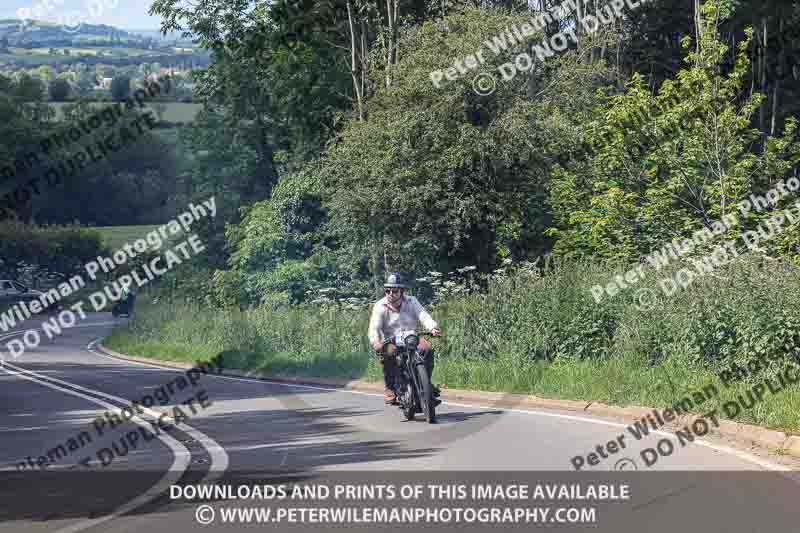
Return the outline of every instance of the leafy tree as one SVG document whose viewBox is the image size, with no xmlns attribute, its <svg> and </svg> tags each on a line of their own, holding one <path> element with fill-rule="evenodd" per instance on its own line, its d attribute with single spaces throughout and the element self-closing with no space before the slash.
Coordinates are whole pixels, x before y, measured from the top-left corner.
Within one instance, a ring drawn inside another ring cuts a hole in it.
<svg viewBox="0 0 800 533">
<path fill-rule="evenodd" d="M 46 84 L 53 80 L 55 78 L 55 74 L 52 68 L 46 65 L 42 65 L 36 69 L 36 75 Z"/>
<path fill-rule="evenodd" d="M 58 102 L 62 102 L 66 100 L 69 96 L 71 91 L 71 87 L 67 81 L 63 79 L 56 79 L 50 83 L 49 90 L 50 97 L 52 101 Z"/>
<path fill-rule="evenodd" d="M 79 78 L 77 82 L 79 94 L 82 96 L 86 96 L 90 94 L 97 83 L 97 80 L 93 72 L 87 70 L 80 73 Z"/>
<path fill-rule="evenodd" d="M 129 97 L 131 92 L 131 81 L 129 77 L 124 75 L 114 76 L 111 85 L 111 90 L 112 98 L 116 101 L 122 101 Z"/>
<path fill-rule="evenodd" d="M 588 128 L 588 143 L 597 147 L 586 178 L 567 168 L 552 186 L 552 202 L 556 209 L 556 224 L 548 233 L 558 238 L 555 251 L 565 254 L 586 254 L 632 259 L 704 227 L 711 229 L 714 222 L 735 212 L 737 204 L 752 193 L 762 191 L 789 175 L 800 159 L 800 149 L 793 139 L 797 122 L 789 119 L 783 136 L 775 138 L 765 136 L 752 127 L 752 120 L 763 98 L 762 94 L 749 95 L 744 79 L 751 66 L 747 55 L 751 40 L 740 41 L 732 70 L 726 74 L 722 66 L 729 48 L 719 40 L 718 29 L 726 14 L 715 1 L 703 5 L 702 31 L 699 43 L 684 39 L 690 66 L 678 73 L 677 80 L 665 82 L 654 97 L 639 75 L 634 75 L 624 94 L 611 96 L 607 105 L 598 111 L 598 120 Z"/>
<path fill-rule="evenodd" d="M 41 81 L 26 74 L 25 74 L 20 77 L 19 81 L 14 90 L 14 95 L 24 102 L 37 102 L 42 100 L 44 93 L 45 87 Z"/>
</svg>

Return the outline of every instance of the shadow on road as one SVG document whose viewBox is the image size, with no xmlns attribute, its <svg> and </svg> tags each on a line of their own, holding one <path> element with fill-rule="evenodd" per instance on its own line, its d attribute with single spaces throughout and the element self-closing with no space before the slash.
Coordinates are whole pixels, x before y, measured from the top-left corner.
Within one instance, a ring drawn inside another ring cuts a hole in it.
<svg viewBox="0 0 800 533">
<path fill-rule="evenodd" d="M 241 381 L 202 376 L 197 387 L 187 387 L 170 397 L 170 406 L 155 405 L 153 409 L 163 411 L 204 388 L 213 404 L 208 412 L 189 419 L 186 423 L 222 445 L 231 459 L 226 478 L 235 483 L 267 485 L 314 478 L 327 466 L 358 468 L 374 462 L 421 459 L 443 451 L 448 443 L 481 430 L 498 419 L 503 411 L 439 412 L 439 424 L 429 427 L 403 423 L 398 409 L 384 407 L 380 398 L 338 395 L 335 391 L 278 385 L 264 381 Z M 165 474 L 154 469 L 152 454 L 165 454 L 165 464 L 171 463 L 171 452 L 157 440 L 138 446 L 137 456 L 148 446 L 149 459 L 135 471 L 137 458 L 132 452 L 125 463 L 92 469 L 0 472 L 0 499 L 3 503 L 0 521 L 29 519 L 33 520 L 98 517 L 106 514 L 145 492 Z M 64 394 L 25 380 L 17 380 L 12 398 L 7 387 L 0 387 L 0 402 L 13 402 L 16 417 L 39 412 L 38 425 L 53 427 L 45 442 L 40 432 L 34 444 L 30 438 L 20 439 L 20 433 L 4 434 L 4 448 L 15 448 L 14 456 L 39 455 L 58 445 L 77 432 L 76 419 L 86 419 L 89 410 L 105 410 L 76 397 L 64 402 Z M 135 402 L 176 379 L 182 372 L 112 364 L 64 363 L 30 363 L 19 365 L 42 376 L 60 379 Z M 198 483 L 208 471 L 209 457 L 205 449 L 191 446 L 194 462 L 178 483 Z M 139 427 L 126 421 L 93 446 L 110 446 Z M 171 503 L 167 494 L 132 512 L 139 515 L 165 511 L 164 506 Z M 179 431 L 170 434 L 188 442 L 191 437 Z M 0 412 L 1 425 L 10 426 L 6 412 Z M 84 429 L 91 430 L 91 421 Z"/>
</svg>

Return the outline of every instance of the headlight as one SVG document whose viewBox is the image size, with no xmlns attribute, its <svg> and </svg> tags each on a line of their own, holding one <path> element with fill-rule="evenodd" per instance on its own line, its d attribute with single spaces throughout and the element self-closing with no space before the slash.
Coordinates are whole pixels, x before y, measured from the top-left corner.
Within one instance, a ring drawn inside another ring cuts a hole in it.
<svg viewBox="0 0 800 533">
<path fill-rule="evenodd" d="M 411 350 L 414 350 L 418 344 L 418 337 L 415 335 L 408 335 L 405 339 L 405 343 L 407 347 Z"/>
</svg>

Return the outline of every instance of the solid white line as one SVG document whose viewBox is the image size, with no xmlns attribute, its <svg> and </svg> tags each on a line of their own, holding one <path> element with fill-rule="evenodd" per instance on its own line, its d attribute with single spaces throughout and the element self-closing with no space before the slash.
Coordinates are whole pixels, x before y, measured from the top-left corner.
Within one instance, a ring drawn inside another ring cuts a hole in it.
<svg viewBox="0 0 800 533">
<path fill-rule="evenodd" d="M 203 444 L 211 457 L 211 462 L 210 471 L 220 473 L 220 475 L 226 471 L 229 464 L 229 458 L 224 448 L 219 444 L 207 435 L 190 426 L 184 426 L 183 431 L 192 436 L 197 441 Z M 87 350 L 96 355 L 99 355 L 92 348 L 101 339 L 96 339 L 87 345 Z M 148 409 L 146 408 L 142 406 L 143 409 Z M 104 395 L 104 393 L 98 393 Z"/>
<path fill-rule="evenodd" d="M 96 327 L 110 325 L 117 325 L 117 322 L 98 322 L 100 323 L 84 324 L 67 327 L 62 328 L 62 331 L 67 331 L 72 329 L 81 328 Z M 0 340 L 4 340 L 8 338 L 18 334 L 22 334 L 32 329 L 39 329 L 35 327 L 31 327 L 33 328 L 29 328 L 12 331 L 0 335 Z M 43 324 L 40 321 L 39 325 Z"/>
<path fill-rule="evenodd" d="M 442 400 L 443 405 L 455 406 L 475 409 L 496 410 L 521 414 L 538 416 L 589 423 L 624 429 L 629 426 L 626 424 L 579 416 L 533 410 L 476 405 L 453 402 Z M 757 465 L 769 470 L 783 472 L 793 472 L 793 469 L 767 461 L 748 453 L 725 446 L 714 444 L 697 438 L 693 443 L 704 447 L 735 456 L 743 460 Z M 383 394 L 311 385 L 290 384 L 262 379 L 215 375 L 209 374 L 216 378 L 257 383 L 266 383 L 283 387 L 371 396 L 381 398 Z M 674 434 L 658 430 L 654 430 L 650 433 L 666 437 L 674 437 Z M 157 364 L 151 363 L 144 363 L 131 361 L 137 364 L 175 370 L 167 367 L 161 367 Z M 100 356 L 119 361 L 127 361 L 112 356 L 93 352 Z"/>
<path fill-rule="evenodd" d="M 192 427 L 184 424 L 181 429 L 205 447 L 211 458 L 210 473 L 204 478 L 210 481 L 218 478 L 227 470 L 229 463 L 229 458 L 223 447 L 207 435 Z M 39 376 L 41 377 L 91 393 L 130 405 L 130 401 L 95 390 L 86 388 L 70 382 L 60 380 L 51 376 Z M 162 413 L 151 410 L 144 406 L 139 406 L 144 412 L 158 419 Z M 103 356 L 92 349 L 94 345 L 102 339 L 98 338 L 88 344 L 86 349 L 93 354 Z M 0 358 L 0 369 L 4 365 L 14 367 L 11 363 L 4 362 Z M 22 330 L 9 335 L 0 337 L 0 340 L 8 336 L 23 333 L 28 330 Z M 28 372 L 35 373 L 20 367 L 15 368 Z M 165 420 L 172 421 L 172 417 L 166 416 Z M 170 369 L 180 373 L 186 372 L 176 369 Z M 98 324 L 74 327 L 90 327 Z M 118 362 L 122 360 L 112 358 Z"/>
<path fill-rule="evenodd" d="M 175 455 L 175 460 L 168 474 L 146 492 L 117 509 L 111 514 L 58 530 L 57 533 L 74 533 L 106 522 L 149 502 L 154 497 L 162 493 L 182 476 L 189 463 L 191 454 L 184 445 L 169 435 L 164 434 L 165 438 L 182 447 L 185 452 L 167 443 Z M 228 467 L 229 459 L 223 447 L 201 432 L 185 424 L 179 428 L 205 446 L 211 457 L 211 464 L 209 473 L 204 477 L 204 481 L 212 481 L 220 477 Z M 4 368 L 8 372 L 12 372 L 22 377 L 70 394 L 91 400 L 118 413 L 123 412 L 117 406 L 50 383 L 33 378 L 25 374 Z M 50 380 L 129 405 L 131 401 L 111 395 L 52 377 L 46 377 Z M 139 406 L 144 412 L 158 420 L 161 414 L 144 406 Z M 181 470 L 175 475 L 170 475 L 178 461 L 178 456 L 182 457 L 180 464 Z M 37 373 L 16 366 L 20 370 L 35 375 Z M 149 429 L 148 424 L 144 421 L 136 423 Z M 6 362 L 2 367 L 16 367 Z M 166 416 L 165 420 L 172 421 L 171 417 Z M 90 343 L 86 350 L 92 351 Z M 134 415 L 131 420 L 140 418 Z"/>
<path fill-rule="evenodd" d="M 203 433 L 190 426 L 183 424 L 180 429 L 193 437 L 197 441 L 207 445 L 206 447 L 212 459 L 211 469 L 225 471 L 229 463 L 229 459 L 223 447 Z M 39 376 L 49 380 L 109 399 L 118 401 L 130 407 L 131 401 L 93 389 L 88 388 L 50 376 Z M 162 416 L 161 412 L 156 411 L 139 404 L 139 408 L 149 415 L 157 420 Z M 96 341 L 94 341 L 86 347 L 90 352 L 95 353 L 91 347 Z M 15 368 L 36 375 L 36 373 L 20 367 Z M 165 415 L 164 419 L 170 422 L 175 422 L 171 417 Z M 115 407 L 116 411 L 122 413 L 121 409 Z M 8 366 L 16 366 L 5 363 Z"/>
<path fill-rule="evenodd" d="M 121 409 L 115 405 L 77 391 L 54 384 L 50 380 L 88 392 L 96 392 L 52 377 L 45 380 L 35 372 L 20 368 L 7 363 L 1 367 L 5 371 L 13 375 L 38 383 L 47 387 L 67 393 L 90 401 L 116 413 L 122 413 Z M 191 455 L 187 448 L 179 441 L 166 433 L 164 433 L 165 445 L 169 447 L 176 455 L 187 456 Z M 150 424 L 135 413 L 131 420 L 137 424 L 147 429 L 151 428 Z M 147 409 L 142 406 L 143 410 L 157 419 L 161 414 Z M 124 401 L 118 398 L 100 393 L 95 393 L 108 398 Z M 188 465 L 188 458 L 186 462 L 184 466 Z M 173 462 L 173 467 L 178 463 Z M 179 471 L 182 473 L 185 468 Z"/>
<path fill-rule="evenodd" d="M 157 437 L 168 447 L 172 450 L 174 457 L 173 463 L 165 475 L 147 491 L 116 510 L 113 514 L 61 529 L 56 533 L 74 533 L 107 521 L 147 503 L 159 494 L 165 491 L 182 477 L 190 462 L 191 454 L 187 448 L 176 439 L 166 434 Z M 34 382 L 46 387 L 61 391 L 67 394 L 79 397 L 111 410 L 118 410 L 116 406 L 93 397 L 76 392 L 10 369 L 7 363 L 3 367 L 4 371 Z M 130 419 L 136 424 L 149 429 L 150 425 L 135 415 Z"/>
</svg>

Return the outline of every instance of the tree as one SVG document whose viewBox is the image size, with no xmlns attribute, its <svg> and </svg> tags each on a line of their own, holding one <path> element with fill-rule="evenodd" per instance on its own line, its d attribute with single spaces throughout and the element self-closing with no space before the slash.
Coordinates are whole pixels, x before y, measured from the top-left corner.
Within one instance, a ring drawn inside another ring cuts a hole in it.
<svg viewBox="0 0 800 533">
<path fill-rule="evenodd" d="M 112 78 L 111 89 L 112 98 L 116 101 L 122 101 L 129 97 L 131 92 L 131 81 L 129 77 L 123 75 L 119 75 Z"/>
<path fill-rule="evenodd" d="M 79 78 L 77 82 L 78 89 L 80 96 L 85 96 L 89 95 L 94 87 L 98 83 L 94 73 L 88 69 L 83 71 L 79 74 Z"/>
<path fill-rule="evenodd" d="M 47 84 L 55 78 L 55 74 L 53 69 L 49 66 L 43 65 L 35 69 L 36 74 L 43 82 Z"/>
<path fill-rule="evenodd" d="M 49 92 L 51 100 L 57 102 L 62 102 L 66 100 L 69 96 L 71 91 L 71 87 L 67 81 L 63 79 L 56 79 L 50 83 L 49 88 Z"/>
<path fill-rule="evenodd" d="M 549 233 L 558 238 L 555 251 L 566 255 L 579 254 L 632 259 L 702 228 L 712 229 L 719 236 L 713 223 L 737 212 L 736 205 L 752 194 L 759 194 L 791 175 L 800 160 L 800 146 L 794 140 L 796 120 L 788 119 L 782 136 L 766 136 L 752 126 L 765 95 L 755 92 L 746 83 L 746 74 L 752 67 L 748 56 L 753 32 L 747 31 L 748 39 L 737 42 L 732 68 L 725 72 L 730 48 L 720 39 L 719 30 L 726 18 L 718 3 L 709 1 L 701 7 L 699 43 L 687 36 L 683 43 L 690 66 L 678 72 L 677 79 L 665 81 L 655 96 L 638 73 L 633 76 L 624 93 L 611 96 L 607 104 L 598 110 L 596 119 L 587 129 L 588 143 L 598 147 L 588 167 L 566 169 L 554 180 L 550 198 L 556 210 L 556 223 Z M 739 222 L 745 227 L 756 222 L 752 216 Z"/>
<path fill-rule="evenodd" d="M 44 86 L 40 80 L 32 77 L 27 74 L 23 74 L 20 78 L 16 88 L 16 94 L 23 102 L 40 102 L 44 94 Z"/>
</svg>

